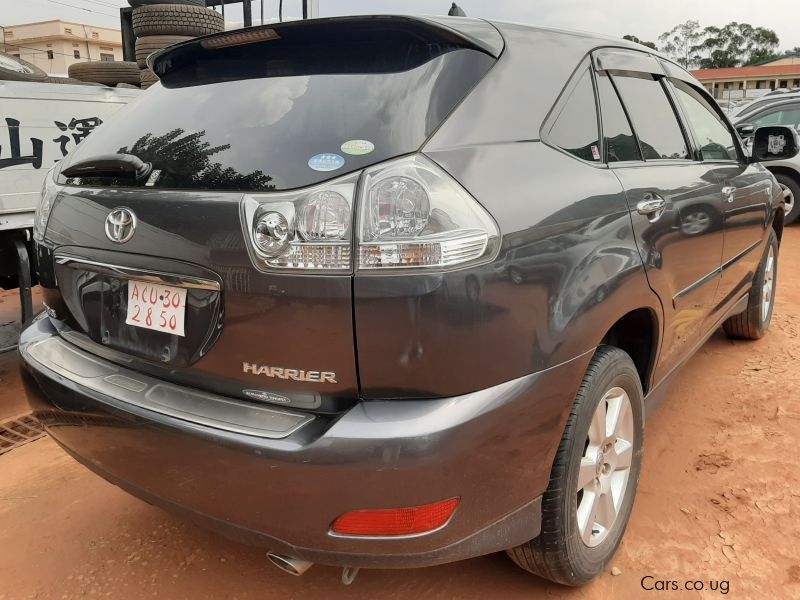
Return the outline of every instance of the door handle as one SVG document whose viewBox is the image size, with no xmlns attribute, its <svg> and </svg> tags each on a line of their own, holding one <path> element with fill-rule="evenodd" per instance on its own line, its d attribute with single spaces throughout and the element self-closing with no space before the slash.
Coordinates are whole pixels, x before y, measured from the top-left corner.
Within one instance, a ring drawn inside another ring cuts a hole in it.
<svg viewBox="0 0 800 600">
<path fill-rule="evenodd" d="M 733 202 L 735 198 L 735 193 L 737 188 L 734 186 L 726 186 L 721 189 L 723 195 L 725 196 L 725 200 L 729 203 Z"/>
<path fill-rule="evenodd" d="M 665 199 L 656 194 L 649 193 L 644 195 L 643 199 L 639 201 L 636 207 L 639 214 L 646 216 L 652 221 L 657 220 L 663 213 L 666 207 L 666 203 Z"/>
</svg>

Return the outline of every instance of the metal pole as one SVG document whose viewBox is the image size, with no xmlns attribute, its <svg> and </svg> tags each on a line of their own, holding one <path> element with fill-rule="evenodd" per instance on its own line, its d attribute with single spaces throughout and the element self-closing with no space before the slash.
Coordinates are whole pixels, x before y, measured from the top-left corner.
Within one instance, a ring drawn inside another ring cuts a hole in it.
<svg viewBox="0 0 800 600">
<path fill-rule="evenodd" d="M 243 0 L 243 14 L 244 26 L 248 27 L 252 26 L 251 0 Z"/>
<path fill-rule="evenodd" d="M 123 60 L 126 61 L 133 62 L 136 60 L 135 55 L 135 38 L 132 26 L 132 13 L 133 9 L 130 7 L 120 8 L 120 14 L 123 50 Z"/>
<path fill-rule="evenodd" d="M 264 0 L 260 0 L 260 15 L 261 23 L 263 26 L 264 22 Z"/>
</svg>

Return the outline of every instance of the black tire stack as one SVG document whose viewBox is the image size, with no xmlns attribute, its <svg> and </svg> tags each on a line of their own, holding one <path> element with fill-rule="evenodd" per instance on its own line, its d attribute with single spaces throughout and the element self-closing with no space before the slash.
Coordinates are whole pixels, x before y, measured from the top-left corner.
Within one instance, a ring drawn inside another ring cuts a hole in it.
<svg viewBox="0 0 800 600">
<path fill-rule="evenodd" d="M 136 62 L 139 72 L 141 87 L 146 89 L 158 81 L 158 77 L 146 66 L 146 60 L 149 55 L 163 48 L 195 37 L 224 31 L 224 20 L 222 15 L 211 9 L 205 8 L 203 0 L 129 0 L 129 4 L 134 8 L 132 17 L 134 34 L 136 38 Z"/>
<path fill-rule="evenodd" d="M 138 68 L 136 64 L 132 62 L 118 61 L 112 62 L 92 61 L 72 64 L 68 68 L 68 72 L 69 78 L 76 79 L 88 83 L 95 83 L 112 86 L 122 83 L 138 85 Z"/>
</svg>

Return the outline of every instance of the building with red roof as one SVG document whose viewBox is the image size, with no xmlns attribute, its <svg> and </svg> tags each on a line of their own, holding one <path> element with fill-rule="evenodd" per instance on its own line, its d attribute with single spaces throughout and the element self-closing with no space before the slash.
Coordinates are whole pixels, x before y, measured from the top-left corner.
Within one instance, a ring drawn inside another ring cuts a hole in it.
<svg viewBox="0 0 800 600">
<path fill-rule="evenodd" d="M 720 100 L 738 99 L 763 95 L 774 89 L 800 87 L 800 60 L 794 56 L 785 56 L 765 64 L 732 68 L 706 69 L 699 69 L 691 72 L 710 91 L 714 97 Z"/>
</svg>

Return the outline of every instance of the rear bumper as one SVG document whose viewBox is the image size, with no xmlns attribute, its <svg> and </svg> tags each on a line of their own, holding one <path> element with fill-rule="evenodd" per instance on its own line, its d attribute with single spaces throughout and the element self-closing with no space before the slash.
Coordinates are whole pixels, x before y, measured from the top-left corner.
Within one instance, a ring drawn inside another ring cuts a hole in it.
<svg viewBox="0 0 800 600">
<path fill-rule="evenodd" d="M 89 380 L 113 375 L 149 383 L 139 374 L 70 347 L 68 370 L 56 350 L 66 344 L 58 337 L 48 318 L 35 321 L 21 335 L 20 346 L 23 378 L 31 407 L 55 440 L 78 461 L 106 479 L 144 500 L 181 514 L 233 539 L 321 564 L 382 568 L 426 566 L 476 556 L 512 547 L 538 535 L 540 528 L 540 504 L 568 410 L 591 355 L 583 355 L 559 366 L 496 387 L 454 398 L 423 401 L 372 401 L 359 403 L 335 421 L 317 418 L 281 437 L 270 438 L 223 429 L 148 408 L 131 400 L 132 389 L 116 394 L 110 386 L 102 392 Z M 422 536 L 388 539 L 337 537 L 328 533 L 333 519 L 350 510 L 415 506 L 439 501 L 456 496 L 462 501 L 447 526 Z"/>
</svg>

